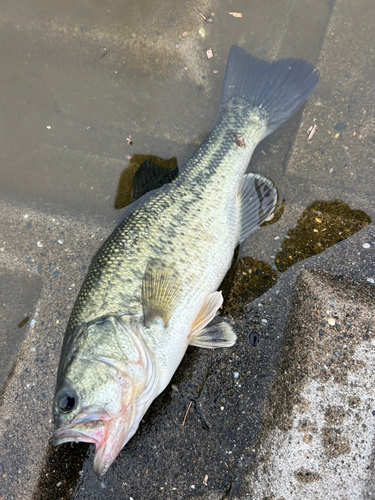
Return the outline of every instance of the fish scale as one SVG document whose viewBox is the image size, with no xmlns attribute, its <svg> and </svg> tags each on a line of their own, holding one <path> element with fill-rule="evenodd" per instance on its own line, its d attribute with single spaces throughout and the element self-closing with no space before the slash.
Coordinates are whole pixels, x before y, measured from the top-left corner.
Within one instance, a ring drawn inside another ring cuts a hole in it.
<svg viewBox="0 0 375 500">
<path fill-rule="evenodd" d="M 234 198 L 238 190 L 239 179 L 246 169 L 254 149 L 253 145 L 264 132 L 265 128 L 249 122 L 246 118 L 250 111 L 245 102 L 244 119 L 238 119 L 238 113 L 234 110 L 222 114 L 217 124 L 194 155 L 181 168 L 179 176 L 174 182 L 163 187 L 160 192 L 149 193 L 141 205 L 119 225 L 96 256 L 79 294 L 72 313 L 68 328 L 72 332 L 82 319 L 89 321 L 95 318 L 109 313 L 141 315 L 140 289 L 143 275 L 148 259 L 156 255 L 161 255 L 187 276 L 182 279 L 188 286 L 189 276 L 194 269 L 194 261 L 193 256 L 201 262 L 214 264 L 215 251 L 208 253 L 204 241 L 199 240 L 200 248 L 196 246 L 195 224 L 197 220 L 204 221 L 207 232 L 216 226 L 217 232 L 216 241 L 222 246 L 226 242 L 229 249 L 233 252 L 233 241 L 227 237 L 236 233 L 238 222 L 238 210 Z M 234 130 L 241 130 L 250 143 L 244 148 L 238 148 L 232 136 Z M 223 271 L 212 280 L 211 289 L 219 285 L 223 277 Z M 118 296 L 118 291 L 126 287 L 125 297 Z M 228 205 L 231 209 L 227 217 L 223 213 Z M 194 282 L 190 285 L 196 287 L 199 283 Z M 104 305 L 110 300 L 110 307 Z M 226 197 L 223 197 L 224 186 Z M 185 259 L 183 255 L 191 255 Z M 207 275 L 213 274 L 208 270 Z"/>
</svg>

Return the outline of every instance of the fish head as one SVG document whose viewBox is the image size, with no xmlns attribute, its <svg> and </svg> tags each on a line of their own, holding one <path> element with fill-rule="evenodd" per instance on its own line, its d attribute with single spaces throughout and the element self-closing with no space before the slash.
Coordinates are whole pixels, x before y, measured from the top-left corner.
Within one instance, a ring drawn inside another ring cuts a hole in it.
<svg viewBox="0 0 375 500">
<path fill-rule="evenodd" d="M 149 349 L 144 342 L 140 331 L 142 325 L 133 320 L 125 321 L 117 316 L 108 316 L 92 321 L 80 328 L 71 345 L 62 355 L 56 387 L 53 410 L 55 427 L 53 443 L 57 445 L 66 442 L 87 442 L 96 444 L 94 471 L 99 475 L 103 475 L 126 443 L 134 435 L 142 417 L 157 393 L 157 379 L 155 371 L 156 367 Z"/>
</svg>

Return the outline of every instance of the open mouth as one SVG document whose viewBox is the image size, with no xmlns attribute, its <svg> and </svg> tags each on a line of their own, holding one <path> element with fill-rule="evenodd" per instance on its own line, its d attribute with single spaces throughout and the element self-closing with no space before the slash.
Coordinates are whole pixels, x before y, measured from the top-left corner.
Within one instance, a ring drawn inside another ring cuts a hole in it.
<svg viewBox="0 0 375 500">
<path fill-rule="evenodd" d="M 71 424 L 67 427 L 63 427 L 54 431 L 53 436 L 53 445 L 58 445 L 67 442 L 84 442 L 93 443 L 98 446 L 105 439 L 106 433 L 106 426 L 104 422 L 99 420 L 75 424 Z"/>
</svg>

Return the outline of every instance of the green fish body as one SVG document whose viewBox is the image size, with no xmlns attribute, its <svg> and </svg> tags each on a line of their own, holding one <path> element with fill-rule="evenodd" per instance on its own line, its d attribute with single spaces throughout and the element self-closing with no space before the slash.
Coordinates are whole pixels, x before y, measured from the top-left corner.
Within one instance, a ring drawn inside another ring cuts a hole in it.
<svg viewBox="0 0 375 500">
<path fill-rule="evenodd" d="M 273 214 L 277 201 L 277 191 L 271 181 L 258 175 L 245 173 L 252 154 L 259 141 L 287 120 L 312 92 L 318 81 L 319 73 L 305 61 L 289 59 L 269 63 L 253 57 L 234 45 L 229 56 L 218 120 L 214 128 L 191 158 L 179 168 L 178 176 L 170 182 L 150 191 L 127 207 L 122 221 L 96 255 L 74 305 L 64 339 L 57 380 L 54 404 L 55 444 L 68 441 L 86 441 L 96 444 L 94 468 L 99 475 L 104 474 L 121 449 L 135 432 L 142 417 L 153 400 L 169 383 L 189 344 L 210 348 L 234 345 L 236 335 L 225 321 L 207 327 L 223 303 L 222 295 L 217 290 L 230 266 L 235 247 Z"/>
</svg>

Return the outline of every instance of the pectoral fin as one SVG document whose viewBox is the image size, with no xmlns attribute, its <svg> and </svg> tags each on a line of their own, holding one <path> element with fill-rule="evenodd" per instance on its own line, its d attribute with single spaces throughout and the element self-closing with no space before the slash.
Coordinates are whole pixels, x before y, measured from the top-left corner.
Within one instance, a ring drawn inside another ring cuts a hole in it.
<svg viewBox="0 0 375 500">
<path fill-rule="evenodd" d="M 221 307 L 223 303 L 223 298 L 222 293 L 220 290 L 219 292 L 215 292 L 209 295 L 205 301 L 202 307 L 193 323 L 190 334 L 190 337 L 192 337 L 198 332 L 202 330 L 215 316 L 217 312 Z"/>
<path fill-rule="evenodd" d="M 190 345 L 200 347 L 213 349 L 223 347 L 230 347 L 234 345 L 236 341 L 236 335 L 234 331 L 231 326 L 227 323 L 223 321 L 219 323 L 205 328 L 199 331 L 191 337 Z"/>
<path fill-rule="evenodd" d="M 241 243 L 251 234 L 264 222 L 272 218 L 278 199 L 278 192 L 272 181 L 257 174 L 250 173 L 244 176 L 242 180 L 239 193 L 240 209 L 240 218 L 241 222 L 238 242 Z"/>
<path fill-rule="evenodd" d="M 156 318 L 161 318 L 166 326 L 178 304 L 178 301 L 181 295 L 181 279 L 179 273 L 172 267 L 160 259 L 150 259 L 146 268 L 142 284 L 142 300 L 144 321 L 146 325 L 150 323 Z"/>
</svg>

